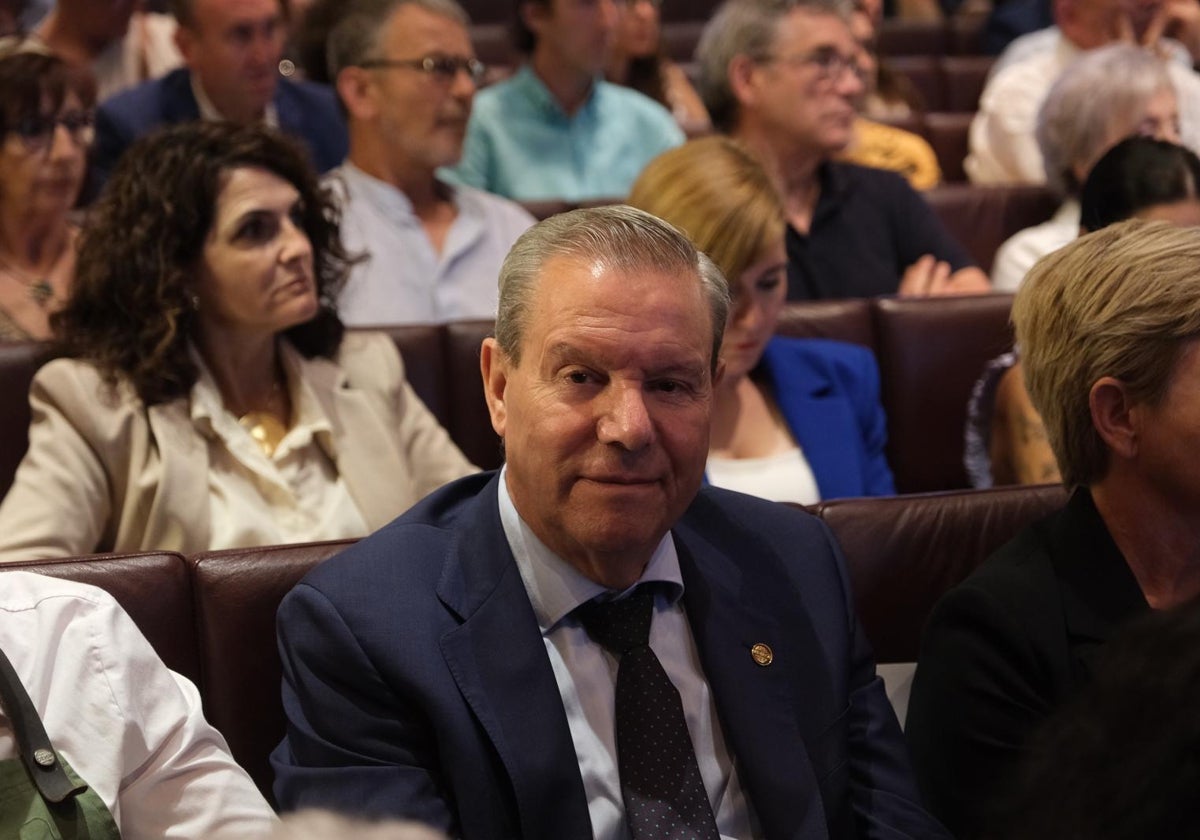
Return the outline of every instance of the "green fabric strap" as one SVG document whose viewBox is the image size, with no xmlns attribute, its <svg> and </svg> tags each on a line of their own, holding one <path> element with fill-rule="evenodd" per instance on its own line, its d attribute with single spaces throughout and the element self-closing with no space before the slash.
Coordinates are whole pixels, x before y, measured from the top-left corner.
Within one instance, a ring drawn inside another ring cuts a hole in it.
<svg viewBox="0 0 1200 840">
<path fill-rule="evenodd" d="M 48 802 L 42 797 L 19 759 L 0 760 L 0 838 L 19 840 L 119 840 L 120 833 L 112 816 L 104 802 L 90 787 L 58 804 Z M 58 758 L 63 770 L 76 785 L 85 785 L 59 752 Z"/>
</svg>

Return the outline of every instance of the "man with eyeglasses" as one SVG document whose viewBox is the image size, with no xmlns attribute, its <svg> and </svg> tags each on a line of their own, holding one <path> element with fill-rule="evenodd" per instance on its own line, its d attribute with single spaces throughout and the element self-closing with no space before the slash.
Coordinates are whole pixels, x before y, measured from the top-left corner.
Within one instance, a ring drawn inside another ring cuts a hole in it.
<svg viewBox="0 0 1200 840">
<path fill-rule="evenodd" d="M 895 293 L 917 295 L 978 293 L 991 289 L 985 274 L 972 263 L 965 249 L 951 238 L 927 204 L 899 174 L 833 160 L 851 141 L 857 106 L 865 91 L 857 56 L 858 46 L 848 25 L 849 6 L 841 0 L 726 0 L 706 26 L 697 49 L 701 94 L 717 129 L 729 134 L 757 154 L 781 190 L 787 215 L 788 299 L 867 297 Z"/>
<path fill-rule="evenodd" d="M 132 141 L 160 126 L 198 119 L 225 120 L 243 124 L 262 121 L 305 143 L 317 168 L 323 172 L 339 164 L 346 154 L 346 132 L 332 93 L 327 87 L 280 78 L 278 69 L 286 31 L 281 0 L 172 0 L 169 5 L 177 21 L 176 41 L 186 66 L 118 94 L 102 103 L 97 112 L 97 136 L 92 158 L 94 174 L 102 182 Z"/>
<path fill-rule="evenodd" d="M 518 4 L 517 48 L 529 58 L 513 77 L 481 92 L 472 111 L 463 156 L 453 175 L 458 181 L 520 201 L 566 200 L 570 202 L 624 197 L 643 167 L 658 154 L 683 142 L 684 136 L 671 114 L 660 104 L 628 88 L 606 82 L 602 77 L 617 20 L 617 0 L 524 0 Z"/>
<path fill-rule="evenodd" d="M 455 0 L 353 0 L 332 31 L 327 42 L 328 62 L 348 124 L 350 151 L 347 160 L 327 178 L 342 200 L 342 239 L 351 251 L 367 255 L 354 269 L 340 297 L 340 315 L 347 324 L 429 323 L 496 316 L 498 268 L 512 244 L 535 220 L 514 202 L 470 187 L 455 185 L 438 176 L 438 169 L 459 161 L 472 102 L 485 68 L 475 58 L 468 31 L 468 16 Z"/>
</svg>

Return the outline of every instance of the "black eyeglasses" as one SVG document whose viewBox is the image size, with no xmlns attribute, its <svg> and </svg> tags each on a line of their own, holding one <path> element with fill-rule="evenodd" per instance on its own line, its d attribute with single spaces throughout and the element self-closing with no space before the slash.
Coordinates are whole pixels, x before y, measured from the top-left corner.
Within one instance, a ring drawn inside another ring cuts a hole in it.
<svg viewBox="0 0 1200 840">
<path fill-rule="evenodd" d="M 53 144 L 54 134 L 58 125 L 63 126 L 74 143 L 80 147 L 88 147 L 94 138 L 94 115 L 89 111 L 69 111 L 57 116 L 28 116 L 16 121 L 11 130 L 22 142 L 29 152 L 46 152 Z"/>
<path fill-rule="evenodd" d="M 415 69 L 444 83 L 450 83 L 456 78 L 459 72 L 465 72 L 477 86 L 482 83 L 487 69 L 485 65 L 476 59 L 450 56 L 427 56 L 419 59 L 404 60 L 396 59 L 372 59 L 361 62 L 358 66 L 367 69 L 387 69 L 396 68 Z"/>
</svg>

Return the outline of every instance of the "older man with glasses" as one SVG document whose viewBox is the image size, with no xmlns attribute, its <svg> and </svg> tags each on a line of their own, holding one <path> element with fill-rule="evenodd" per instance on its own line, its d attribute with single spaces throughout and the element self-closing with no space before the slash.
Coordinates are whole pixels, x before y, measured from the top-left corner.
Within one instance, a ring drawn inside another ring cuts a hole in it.
<svg viewBox="0 0 1200 840">
<path fill-rule="evenodd" d="M 857 106 L 864 92 L 856 42 L 848 25 L 849 6 L 840 0 L 727 0 L 706 26 L 696 54 L 701 68 L 700 89 L 715 126 L 742 142 L 759 156 L 783 194 L 788 223 L 789 299 L 862 297 L 894 293 L 922 295 L 975 293 L 990 289 L 987 277 L 948 234 L 922 198 L 896 173 L 832 161 L 851 141 Z"/>
<path fill-rule="evenodd" d="M 438 168 L 458 162 L 475 93 L 485 68 L 475 57 L 468 31 L 468 17 L 455 0 L 357 0 L 349 6 L 328 39 L 329 65 L 349 126 L 350 156 L 328 179 L 343 203 L 342 239 L 352 251 L 366 253 L 366 259 L 355 268 L 339 302 L 342 317 L 349 324 L 395 324 L 495 317 L 497 300 L 496 278 L 503 258 L 517 237 L 531 225 L 534 217 L 514 203 L 473 188 L 452 184 L 438 176 Z"/>
</svg>

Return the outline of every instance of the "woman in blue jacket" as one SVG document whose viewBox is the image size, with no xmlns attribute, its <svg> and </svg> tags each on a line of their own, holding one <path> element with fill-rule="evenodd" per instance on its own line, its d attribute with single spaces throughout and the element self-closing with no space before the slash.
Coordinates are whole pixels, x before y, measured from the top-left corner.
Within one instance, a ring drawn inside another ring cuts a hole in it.
<svg viewBox="0 0 1200 840">
<path fill-rule="evenodd" d="M 786 262 L 783 207 L 766 173 L 751 154 L 729 138 L 714 136 L 695 140 L 662 154 L 647 166 L 632 189 L 628 203 L 655 214 L 682 229 L 720 267 L 729 280 L 733 301 L 721 351 L 724 370 L 714 401 L 707 477 L 712 484 L 775 500 L 807 504 L 835 497 L 894 494 L 893 477 L 884 455 L 886 420 L 879 398 L 879 372 L 871 351 L 845 342 L 773 336 L 786 295 Z"/>
</svg>

